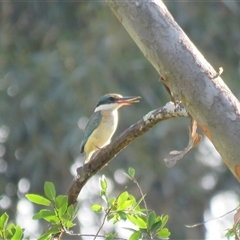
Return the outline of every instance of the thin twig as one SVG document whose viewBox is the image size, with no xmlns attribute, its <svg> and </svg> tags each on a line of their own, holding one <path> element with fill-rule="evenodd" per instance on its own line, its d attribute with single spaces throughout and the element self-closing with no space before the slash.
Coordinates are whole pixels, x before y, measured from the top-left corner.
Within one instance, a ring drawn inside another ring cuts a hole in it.
<svg viewBox="0 0 240 240">
<path fill-rule="evenodd" d="M 145 209 L 148 210 L 147 206 L 145 199 L 145 197 L 142 191 L 140 186 L 137 181 L 136 178 L 133 177 L 132 179 L 133 181 L 137 186 L 140 192 L 141 196 L 142 197 Z M 147 217 L 148 215 L 148 211 L 147 212 Z"/>
<path fill-rule="evenodd" d="M 98 236 L 98 235 L 101 230 L 102 229 L 107 217 L 111 210 L 111 208 L 108 208 L 107 212 L 106 212 L 101 225 L 96 234 L 93 240 L 95 240 Z"/>
<path fill-rule="evenodd" d="M 219 219 L 224 217 L 230 213 L 235 211 L 235 210 L 239 208 L 239 204 L 237 207 L 232 210 L 231 210 L 228 212 L 218 217 L 211 219 L 208 220 L 203 222 L 197 223 L 193 225 L 184 225 L 188 228 L 193 228 L 204 224 L 214 220 Z"/>
<path fill-rule="evenodd" d="M 71 236 L 75 236 L 86 237 L 94 237 L 97 235 L 93 234 L 84 234 L 76 233 L 72 233 L 68 231 L 65 233 Z M 121 240 L 128 240 L 124 238 L 115 237 L 112 239 Z M 96 237 L 106 238 L 106 236 L 104 235 L 99 235 Z"/>
</svg>

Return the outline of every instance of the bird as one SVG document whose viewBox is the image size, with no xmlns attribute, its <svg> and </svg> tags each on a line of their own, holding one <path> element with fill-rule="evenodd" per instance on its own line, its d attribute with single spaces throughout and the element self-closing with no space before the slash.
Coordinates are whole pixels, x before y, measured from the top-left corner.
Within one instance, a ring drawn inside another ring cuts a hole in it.
<svg viewBox="0 0 240 240">
<path fill-rule="evenodd" d="M 118 109 L 123 106 L 131 105 L 131 104 L 139 102 L 141 97 L 139 96 L 123 96 L 119 94 L 113 93 L 103 95 L 100 99 L 99 99 L 94 112 L 89 119 L 85 128 L 84 132 L 83 139 L 80 146 L 80 153 L 85 153 L 85 163 L 90 162 L 91 158 L 94 153 L 110 143 L 111 139 L 117 128 L 118 122 Z"/>
</svg>

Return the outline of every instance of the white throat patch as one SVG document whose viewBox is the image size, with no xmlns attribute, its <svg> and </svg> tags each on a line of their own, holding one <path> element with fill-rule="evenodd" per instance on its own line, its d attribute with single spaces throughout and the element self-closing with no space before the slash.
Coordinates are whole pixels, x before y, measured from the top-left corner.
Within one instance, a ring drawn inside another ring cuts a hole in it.
<svg viewBox="0 0 240 240">
<path fill-rule="evenodd" d="M 110 103 L 112 104 L 107 104 L 101 105 L 97 107 L 96 108 L 94 112 L 105 110 L 111 111 L 109 110 L 115 110 L 119 108 L 120 106 L 121 108 L 121 104 L 115 103 Z"/>
</svg>

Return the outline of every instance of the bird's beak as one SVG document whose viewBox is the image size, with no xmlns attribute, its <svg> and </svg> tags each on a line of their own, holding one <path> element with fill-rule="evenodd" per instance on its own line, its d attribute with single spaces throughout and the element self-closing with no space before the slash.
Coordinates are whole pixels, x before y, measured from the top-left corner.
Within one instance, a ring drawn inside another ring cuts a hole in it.
<svg viewBox="0 0 240 240">
<path fill-rule="evenodd" d="M 116 100 L 116 102 L 122 105 L 131 105 L 132 103 L 136 103 L 140 101 L 141 97 L 139 96 L 125 96 L 127 97 L 122 97 Z"/>
</svg>

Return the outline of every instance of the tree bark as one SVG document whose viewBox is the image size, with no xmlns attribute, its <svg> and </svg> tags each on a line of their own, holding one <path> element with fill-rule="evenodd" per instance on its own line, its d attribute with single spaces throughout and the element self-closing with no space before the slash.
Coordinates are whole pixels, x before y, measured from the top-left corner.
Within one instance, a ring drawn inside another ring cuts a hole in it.
<svg viewBox="0 0 240 240">
<path fill-rule="evenodd" d="M 173 96 L 177 100 L 181 100 L 185 107 L 211 141 L 235 177 L 240 181 L 240 104 L 236 98 L 225 84 L 222 79 L 193 44 L 175 21 L 161 0 L 131 1 L 106 0 L 112 10 L 141 50 L 145 56 L 161 76 L 164 83 L 170 90 Z"/>
</svg>

